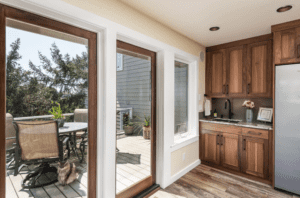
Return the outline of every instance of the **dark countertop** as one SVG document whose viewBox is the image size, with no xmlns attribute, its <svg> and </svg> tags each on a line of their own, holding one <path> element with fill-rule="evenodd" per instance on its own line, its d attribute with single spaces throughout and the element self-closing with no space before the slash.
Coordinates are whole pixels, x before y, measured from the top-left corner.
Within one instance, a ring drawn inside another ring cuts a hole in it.
<svg viewBox="0 0 300 198">
<path fill-rule="evenodd" d="M 210 118 L 211 119 L 207 119 L 203 118 L 204 119 L 199 119 L 200 122 L 214 123 L 219 124 L 231 125 L 243 127 L 250 128 L 262 129 L 267 130 L 273 130 L 272 124 L 268 124 L 255 122 L 251 123 L 242 121 L 237 123 L 233 123 L 218 121 L 216 121 Z"/>
</svg>

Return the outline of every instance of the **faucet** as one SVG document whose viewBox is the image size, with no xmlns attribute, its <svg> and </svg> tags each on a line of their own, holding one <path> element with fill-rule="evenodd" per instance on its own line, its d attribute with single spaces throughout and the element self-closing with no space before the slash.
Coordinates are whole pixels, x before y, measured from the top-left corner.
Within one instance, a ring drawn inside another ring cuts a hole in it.
<svg viewBox="0 0 300 198">
<path fill-rule="evenodd" d="M 227 109 L 227 102 L 229 105 L 228 104 L 229 113 L 229 119 L 231 119 L 233 115 L 233 114 L 231 110 L 231 103 L 229 99 L 226 99 L 225 104 L 225 109 Z"/>
</svg>

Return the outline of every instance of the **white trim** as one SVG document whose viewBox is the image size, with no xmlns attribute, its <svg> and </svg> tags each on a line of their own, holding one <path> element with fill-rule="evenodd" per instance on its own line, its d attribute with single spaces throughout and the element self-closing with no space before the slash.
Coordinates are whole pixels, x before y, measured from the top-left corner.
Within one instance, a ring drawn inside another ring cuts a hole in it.
<svg viewBox="0 0 300 198">
<path fill-rule="evenodd" d="M 189 101 L 192 105 L 196 104 L 195 109 L 197 109 L 198 75 L 199 57 L 191 54 L 138 32 L 77 7 L 60 0 L 43 1 L 39 0 L 0 0 L 4 4 L 59 21 L 88 30 L 98 33 L 98 74 L 97 78 L 98 88 L 98 123 L 97 127 L 98 131 L 97 150 L 98 155 L 97 162 L 97 197 L 102 198 L 111 198 L 115 197 L 115 165 L 116 131 L 115 132 L 116 120 L 116 92 L 116 39 L 153 51 L 157 53 L 157 125 L 157 170 L 156 181 L 163 187 L 171 183 L 186 173 L 186 170 L 190 170 L 200 163 L 196 162 L 171 178 L 171 147 L 174 134 L 174 99 L 174 93 L 170 94 L 168 85 L 174 86 L 174 72 L 170 73 L 169 68 L 174 68 L 174 58 L 182 60 L 196 66 L 194 75 L 194 79 L 192 83 L 195 87 L 193 88 L 195 97 Z M 191 115 L 195 119 L 195 127 L 190 127 L 198 133 L 198 116 L 197 111 Z M 189 123 L 194 122 L 192 118 Z"/>
<path fill-rule="evenodd" d="M 193 143 L 199 140 L 199 136 L 198 135 L 194 136 L 196 135 L 192 136 L 187 136 L 183 138 L 178 139 L 171 147 L 171 152 L 173 152 L 188 145 Z"/>
<path fill-rule="evenodd" d="M 166 187 L 163 188 L 165 188 L 170 185 L 179 179 L 190 171 L 196 167 L 201 164 L 201 160 L 199 160 L 201 159 L 197 160 L 182 170 L 177 173 L 171 177 L 166 186 Z"/>
</svg>

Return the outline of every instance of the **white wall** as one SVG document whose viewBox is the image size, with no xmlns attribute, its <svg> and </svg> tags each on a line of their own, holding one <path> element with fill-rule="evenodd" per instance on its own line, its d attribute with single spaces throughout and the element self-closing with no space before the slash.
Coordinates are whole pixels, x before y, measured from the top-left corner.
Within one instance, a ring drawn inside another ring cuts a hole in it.
<svg viewBox="0 0 300 198">
<path fill-rule="evenodd" d="M 197 152 L 198 148 L 198 102 L 197 98 L 198 92 L 198 85 L 199 65 L 205 64 L 199 62 L 199 57 L 189 53 L 146 35 L 106 19 L 100 16 L 67 3 L 61 0 L 42 1 L 40 0 L 3 0 L 0 2 L 31 12 L 76 26 L 93 31 L 98 33 L 98 137 L 97 180 L 97 196 L 103 198 L 113 198 L 115 195 L 115 176 L 116 118 L 115 114 L 116 110 L 116 40 L 118 39 L 153 51 L 157 52 L 157 141 L 157 183 L 165 188 L 181 176 L 199 164 L 200 160 L 194 155 L 190 157 L 184 166 L 180 163 L 171 164 L 179 158 L 182 154 L 181 149 L 187 152 Z M 189 122 L 192 135 L 174 144 L 174 62 L 175 58 L 188 63 L 192 69 L 189 82 Z M 171 166 L 174 171 L 171 174 Z"/>
</svg>

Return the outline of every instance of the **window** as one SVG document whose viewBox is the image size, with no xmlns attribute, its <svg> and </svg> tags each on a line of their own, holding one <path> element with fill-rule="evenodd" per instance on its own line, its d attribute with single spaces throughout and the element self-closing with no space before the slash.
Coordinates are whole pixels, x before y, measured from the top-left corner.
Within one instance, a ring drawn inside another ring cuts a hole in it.
<svg viewBox="0 0 300 198">
<path fill-rule="evenodd" d="M 175 62 L 175 79 L 174 77 L 175 85 L 175 90 L 174 94 L 175 100 L 174 99 L 175 111 L 175 134 L 180 134 L 184 133 L 188 131 L 188 64 L 183 63 L 176 61 Z"/>
</svg>

